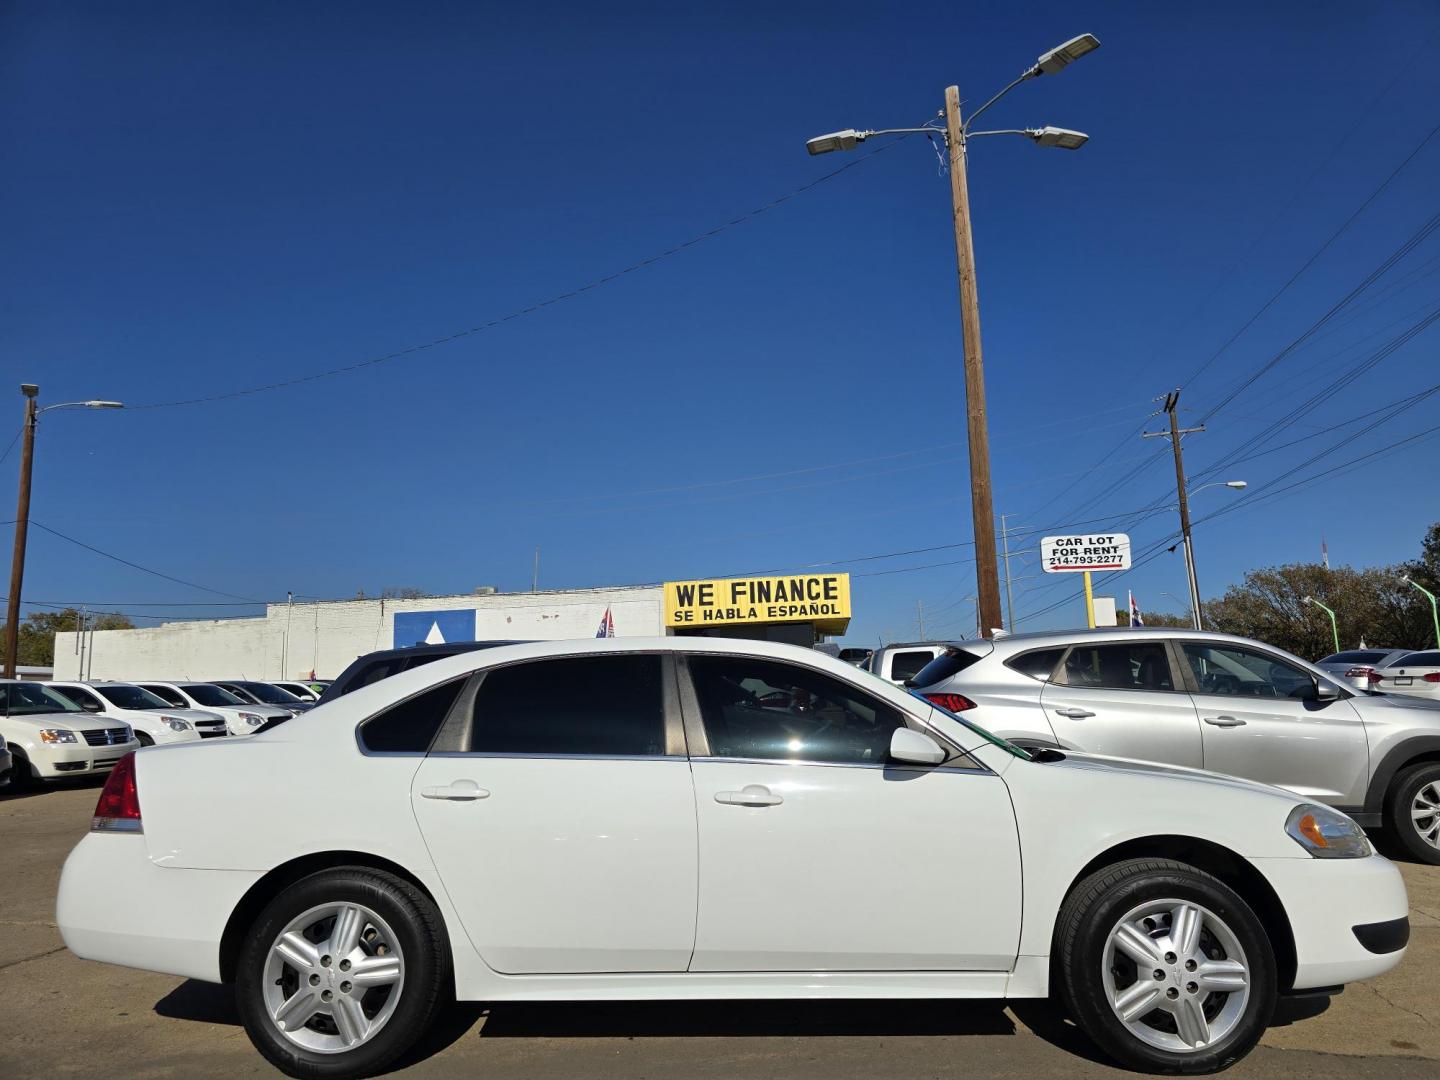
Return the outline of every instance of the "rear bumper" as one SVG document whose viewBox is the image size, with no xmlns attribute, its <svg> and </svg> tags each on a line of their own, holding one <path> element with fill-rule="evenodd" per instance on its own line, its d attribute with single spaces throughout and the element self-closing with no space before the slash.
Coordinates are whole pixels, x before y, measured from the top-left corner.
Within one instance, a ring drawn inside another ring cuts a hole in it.
<svg viewBox="0 0 1440 1080">
<path fill-rule="evenodd" d="M 1330 986 L 1375 977 L 1395 967 L 1405 955 L 1405 941 L 1408 936 L 1408 896 L 1398 868 L 1379 855 L 1361 859 L 1252 859 L 1277 893 L 1289 919 L 1295 939 L 1297 969 L 1293 990 Z M 1407 929 L 1403 937 L 1398 934 L 1402 925 Z"/>
<path fill-rule="evenodd" d="M 220 980 L 220 943 L 227 920 L 246 891 L 259 879 L 260 873 L 166 868 L 151 861 L 143 834 L 87 834 L 71 852 L 61 873 L 55 919 L 67 948 L 82 958 L 212 982 Z"/>
</svg>

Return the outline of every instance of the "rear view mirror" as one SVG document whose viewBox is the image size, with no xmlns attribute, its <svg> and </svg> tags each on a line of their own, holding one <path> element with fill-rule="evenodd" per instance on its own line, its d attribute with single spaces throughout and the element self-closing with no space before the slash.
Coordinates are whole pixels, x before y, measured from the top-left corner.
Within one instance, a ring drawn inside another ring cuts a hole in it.
<svg viewBox="0 0 1440 1080">
<path fill-rule="evenodd" d="M 893 732 L 889 750 L 889 759 L 896 762 L 926 765 L 938 764 L 944 761 L 946 756 L 944 749 L 931 737 L 921 732 L 901 726 Z"/>
</svg>

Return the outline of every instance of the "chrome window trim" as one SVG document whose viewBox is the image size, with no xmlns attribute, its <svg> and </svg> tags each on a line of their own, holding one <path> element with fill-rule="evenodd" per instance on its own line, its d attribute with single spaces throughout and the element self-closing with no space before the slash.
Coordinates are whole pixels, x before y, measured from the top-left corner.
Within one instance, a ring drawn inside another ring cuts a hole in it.
<svg viewBox="0 0 1440 1080">
<path fill-rule="evenodd" d="M 686 761 L 691 760 L 684 754 L 639 755 L 564 753 L 519 753 L 479 752 L 466 750 L 454 751 L 432 751 L 426 756 L 440 758 L 456 758 L 510 760 L 554 760 L 643 762 L 666 761 Z"/>
<path fill-rule="evenodd" d="M 838 762 L 782 758 L 721 757 L 691 757 L 691 761 L 724 764 L 798 766 L 903 771 L 926 773 L 937 771 L 979 775 L 997 775 L 979 760 L 963 753 L 959 755 L 974 764 L 967 766 L 959 766 L 947 763 L 928 765 L 905 762 Z"/>
</svg>

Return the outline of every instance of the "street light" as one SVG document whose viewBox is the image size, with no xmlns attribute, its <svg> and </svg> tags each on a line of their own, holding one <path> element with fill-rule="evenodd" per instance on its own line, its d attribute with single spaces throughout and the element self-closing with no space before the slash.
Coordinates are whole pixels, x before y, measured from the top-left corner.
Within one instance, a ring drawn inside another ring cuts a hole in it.
<svg viewBox="0 0 1440 1080">
<path fill-rule="evenodd" d="M 1230 480 L 1232 481 L 1206 483 L 1190 489 L 1181 490 L 1179 503 L 1170 505 L 1180 511 L 1182 534 L 1182 540 L 1192 616 L 1192 626 L 1196 629 L 1203 629 L 1202 620 L 1202 611 L 1197 579 L 1188 506 L 1188 498 L 1206 489 L 1218 487 L 1240 490 L 1248 487 L 1248 482 L 1243 480 Z"/>
<path fill-rule="evenodd" d="M 966 408 L 980 632 L 987 637 L 1002 624 L 990 466 L 977 286 L 966 171 L 967 139 L 987 135 L 1024 135 L 1038 146 L 1076 150 L 1089 139 L 1082 133 L 1054 127 L 972 132 L 976 119 L 1020 83 L 1044 75 L 1053 75 L 1101 44 L 1095 36 L 1084 33 L 1042 54 L 1035 64 L 993 96 L 962 122 L 958 86 L 945 89 L 944 130 L 932 126 L 872 131 L 846 129 L 808 140 L 807 149 L 811 155 L 851 149 L 871 137 L 922 132 L 943 137 L 948 153 L 962 328 Z"/>
<path fill-rule="evenodd" d="M 1338 634 L 1338 628 L 1335 611 L 1309 595 L 1302 597 L 1302 603 L 1311 604 L 1326 612 L 1329 617 L 1332 627 L 1332 634 L 1335 652 L 1339 653 L 1341 649 Z"/>
<path fill-rule="evenodd" d="M 1434 621 L 1437 648 L 1440 648 L 1440 606 L 1437 606 L 1437 595 L 1417 583 L 1407 575 L 1402 575 L 1402 581 L 1410 585 L 1428 597 L 1432 608 L 1432 617 Z"/>
<path fill-rule="evenodd" d="M 60 403 L 42 408 L 37 407 L 38 384 L 22 384 L 20 388 L 26 400 L 21 461 L 10 587 L 7 605 L 7 628 L 3 671 L 6 678 L 14 678 L 17 664 L 20 606 L 28 530 L 34 439 L 38 417 L 45 412 L 70 408 L 113 409 L 123 408 L 123 402 L 96 399 Z"/>
</svg>

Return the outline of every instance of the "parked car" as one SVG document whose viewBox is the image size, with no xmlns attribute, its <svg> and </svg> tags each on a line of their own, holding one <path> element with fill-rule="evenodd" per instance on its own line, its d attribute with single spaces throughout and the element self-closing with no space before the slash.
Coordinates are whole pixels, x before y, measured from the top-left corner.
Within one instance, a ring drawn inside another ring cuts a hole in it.
<svg viewBox="0 0 1440 1080">
<path fill-rule="evenodd" d="M 841 647 L 838 654 L 841 660 L 856 666 L 867 668 L 875 650 L 865 647 Z"/>
<path fill-rule="evenodd" d="M 8 786 L 12 780 L 14 760 L 12 754 L 3 736 L 0 736 L 0 789 Z"/>
<path fill-rule="evenodd" d="M 129 724 L 142 746 L 180 742 L 227 736 L 228 728 L 225 719 L 217 713 L 172 707 L 164 700 L 136 685 L 119 682 L 48 682 L 47 686 L 88 713 L 112 718 Z"/>
<path fill-rule="evenodd" d="M 882 678 L 897 684 L 904 684 L 916 675 L 937 656 L 945 651 L 948 643 L 941 641 L 890 644 L 878 648 L 871 654 L 868 670 Z"/>
<path fill-rule="evenodd" d="M 1355 689 L 1364 690 L 1372 689 L 1372 675 L 1377 669 L 1385 667 L 1399 657 L 1407 654 L 1411 650 L 1399 649 L 1360 649 L 1335 653 L 1316 662 L 1316 666 L 1339 681 L 1343 681 Z"/>
<path fill-rule="evenodd" d="M 358 657 L 321 694 L 320 703 L 327 702 L 385 678 L 445 658 L 463 653 L 519 643 L 514 641 L 487 640 L 483 641 L 464 641 L 419 645 L 372 652 Z"/>
<path fill-rule="evenodd" d="M 310 685 L 304 682 L 292 681 L 276 681 L 272 685 L 291 694 L 301 701 L 316 702 L 319 697 L 319 692 Z"/>
<path fill-rule="evenodd" d="M 0 739 L 6 743 L 12 758 L 11 786 L 23 788 L 36 781 L 47 781 L 107 773 L 127 752 L 140 748 L 128 724 L 111 720 L 97 720 L 41 683 L 0 679 Z"/>
<path fill-rule="evenodd" d="M 1440 650 L 1411 651 L 1391 661 L 1385 666 L 1377 669 L 1371 676 L 1371 688 L 1378 693 L 1407 695 L 1440 702 Z"/>
<path fill-rule="evenodd" d="M 1440 789 L 1440 708 L 1411 698 L 1354 692 L 1312 664 L 1260 642 L 1219 633 L 1157 627 L 1012 635 L 993 641 L 957 642 L 912 680 L 916 689 L 941 707 L 973 716 L 999 734 L 1029 746 L 1047 746 L 1204 769 L 1280 786 L 1341 810 L 1367 828 L 1387 828 L 1414 858 L 1440 865 L 1440 800 L 1426 801 Z"/>
<path fill-rule="evenodd" d="M 293 717 L 313 707 L 315 702 L 301 699 L 294 694 L 270 683 L 254 680 L 240 680 L 220 679 L 211 682 L 248 703 L 259 705 L 266 705 L 286 709 Z"/>
<path fill-rule="evenodd" d="M 234 985 L 239 1016 L 258 1051 L 290 1076 L 345 1078 L 382 1072 L 422 1036 L 445 1001 L 735 999 L 1064 997 L 1082 1029 L 1121 1063 L 1151 1071 L 1206 1072 L 1232 1065 L 1257 1043 L 1279 993 L 1317 991 L 1393 969 L 1406 949 L 1408 900 L 1401 876 L 1345 815 L 1289 792 L 1207 773 L 1047 751 L 1032 755 L 888 682 L 813 650 L 762 641 L 672 637 L 533 643 L 466 652 L 388 678 L 213 754 L 192 745 L 134 755 L 111 779 L 59 882 L 56 923 L 76 956 Z M 214 829 L 214 805 L 245 805 L 246 830 Z M 320 801 L 323 813 L 298 813 L 289 792 Z"/>
<path fill-rule="evenodd" d="M 220 715 L 225 720 L 231 735 L 251 735 L 268 722 L 289 720 L 293 714 L 288 709 L 250 704 L 233 694 L 213 684 L 193 681 L 148 681 L 136 684 L 170 705 L 179 708 L 198 709 Z"/>
</svg>

